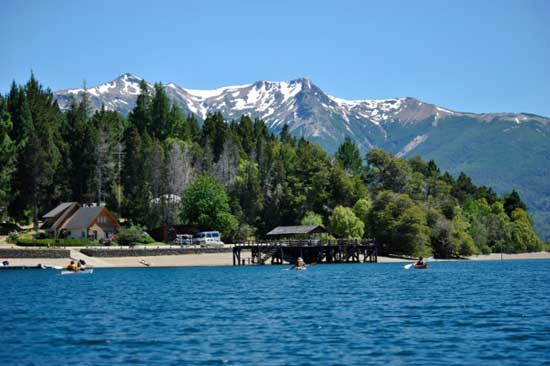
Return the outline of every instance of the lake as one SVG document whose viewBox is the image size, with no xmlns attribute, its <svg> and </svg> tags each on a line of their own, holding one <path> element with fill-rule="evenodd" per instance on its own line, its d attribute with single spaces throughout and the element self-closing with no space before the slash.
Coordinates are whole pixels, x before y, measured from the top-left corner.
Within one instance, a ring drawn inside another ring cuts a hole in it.
<svg viewBox="0 0 550 366">
<path fill-rule="evenodd" d="M 0 361 L 4 365 L 44 365 L 49 364 L 108 365 L 154 364 L 177 365 L 361 365 L 369 364 L 446 365 L 493 365 L 550 364 L 550 260 L 477 262 L 435 262 L 426 270 L 403 270 L 403 264 L 315 265 L 306 271 L 288 271 L 286 266 L 105 269 L 96 269 L 93 275 L 60 276 L 55 270 L 5 271 L 0 272 Z"/>
</svg>

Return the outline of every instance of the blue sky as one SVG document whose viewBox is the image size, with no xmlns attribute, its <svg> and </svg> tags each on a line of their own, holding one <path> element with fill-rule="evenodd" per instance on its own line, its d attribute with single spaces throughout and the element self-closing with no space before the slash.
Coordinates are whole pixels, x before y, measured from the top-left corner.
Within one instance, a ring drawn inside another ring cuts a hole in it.
<svg viewBox="0 0 550 366">
<path fill-rule="evenodd" d="M 151 81 L 174 82 L 186 88 L 204 89 L 263 80 L 285 80 L 307 77 L 329 94 L 348 99 L 378 98 L 412 96 L 456 110 L 478 112 L 529 112 L 550 117 L 550 1 L 541 0 L 495 1 L 347 1 L 247 1 L 69 1 L 3 0 L 0 6 L 0 90 L 6 93 L 12 80 L 25 83 L 33 69 L 39 81 L 55 90 L 81 86 L 84 79 L 89 87 L 110 80 L 125 72 L 133 73 Z"/>
</svg>

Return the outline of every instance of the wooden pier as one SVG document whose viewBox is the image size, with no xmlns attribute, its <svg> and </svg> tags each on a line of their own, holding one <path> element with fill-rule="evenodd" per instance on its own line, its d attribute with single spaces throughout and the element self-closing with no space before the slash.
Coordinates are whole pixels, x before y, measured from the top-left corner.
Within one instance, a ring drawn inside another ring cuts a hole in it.
<svg viewBox="0 0 550 366">
<path fill-rule="evenodd" d="M 233 266 L 246 265 L 262 265 L 268 262 L 275 265 L 287 263 L 294 264 L 300 256 L 306 264 L 331 263 L 377 263 L 377 246 L 373 240 L 340 240 L 322 241 L 314 240 L 291 240 L 260 242 L 235 244 L 233 248 Z M 250 252 L 250 256 L 245 259 L 243 251 Z"/>
</svg>

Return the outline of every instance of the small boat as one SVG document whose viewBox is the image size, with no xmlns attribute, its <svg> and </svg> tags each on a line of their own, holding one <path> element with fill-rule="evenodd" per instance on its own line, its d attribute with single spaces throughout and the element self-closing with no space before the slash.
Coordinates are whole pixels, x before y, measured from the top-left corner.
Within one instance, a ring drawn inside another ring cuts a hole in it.
<svg viewBox="0 0 550 366">
<path fill-rule="evenodd" d="M 302 267 L 295 266 L 291 269 L 296 270 L 307 270 L 307 267 L 304 266 Z"/>
<path fill-rule="evenodd" d="M 416 262 L 412 263 L 410 263 L 404 266 L 404 269 L 408 270 L 409 269 L 427 269 L 428 267 L 428 262 L 434 259 L 432 258 L 434 257 L 430 257 L 425 259 L 423 264 L 422 265 L 418 265 Z"/>
<path fill-rule="evenodd" d="M 93 268 L 89 268 L 87 269 L 75 271 L 65 270 L 61 270 L 61 275 L 79 274 L 92 274 L 93 272 Z"/>
<path fill-rule="evenodd" d="M 37 265 L 2 265 L 0 266 L 0 270 L 18 270 L 37 269 L 47 269 L 51 267 L 39 264 Z"/>
</svg>

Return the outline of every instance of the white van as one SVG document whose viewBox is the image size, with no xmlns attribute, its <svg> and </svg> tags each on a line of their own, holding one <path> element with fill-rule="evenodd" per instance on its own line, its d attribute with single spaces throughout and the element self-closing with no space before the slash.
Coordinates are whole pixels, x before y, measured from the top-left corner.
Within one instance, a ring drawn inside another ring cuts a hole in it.
<svg viewBox="0 0 550 366">
<path fill-rule="evenodd" d="M 217 231 L 204 231 L 206 232 L 201 232 L 195 235 L 192 240 L 194 245 L 213 245 L 218 246 L 223 245 L 225 244 L 221 241 L 221 237 L 219 232 Z"/>
</svg>

